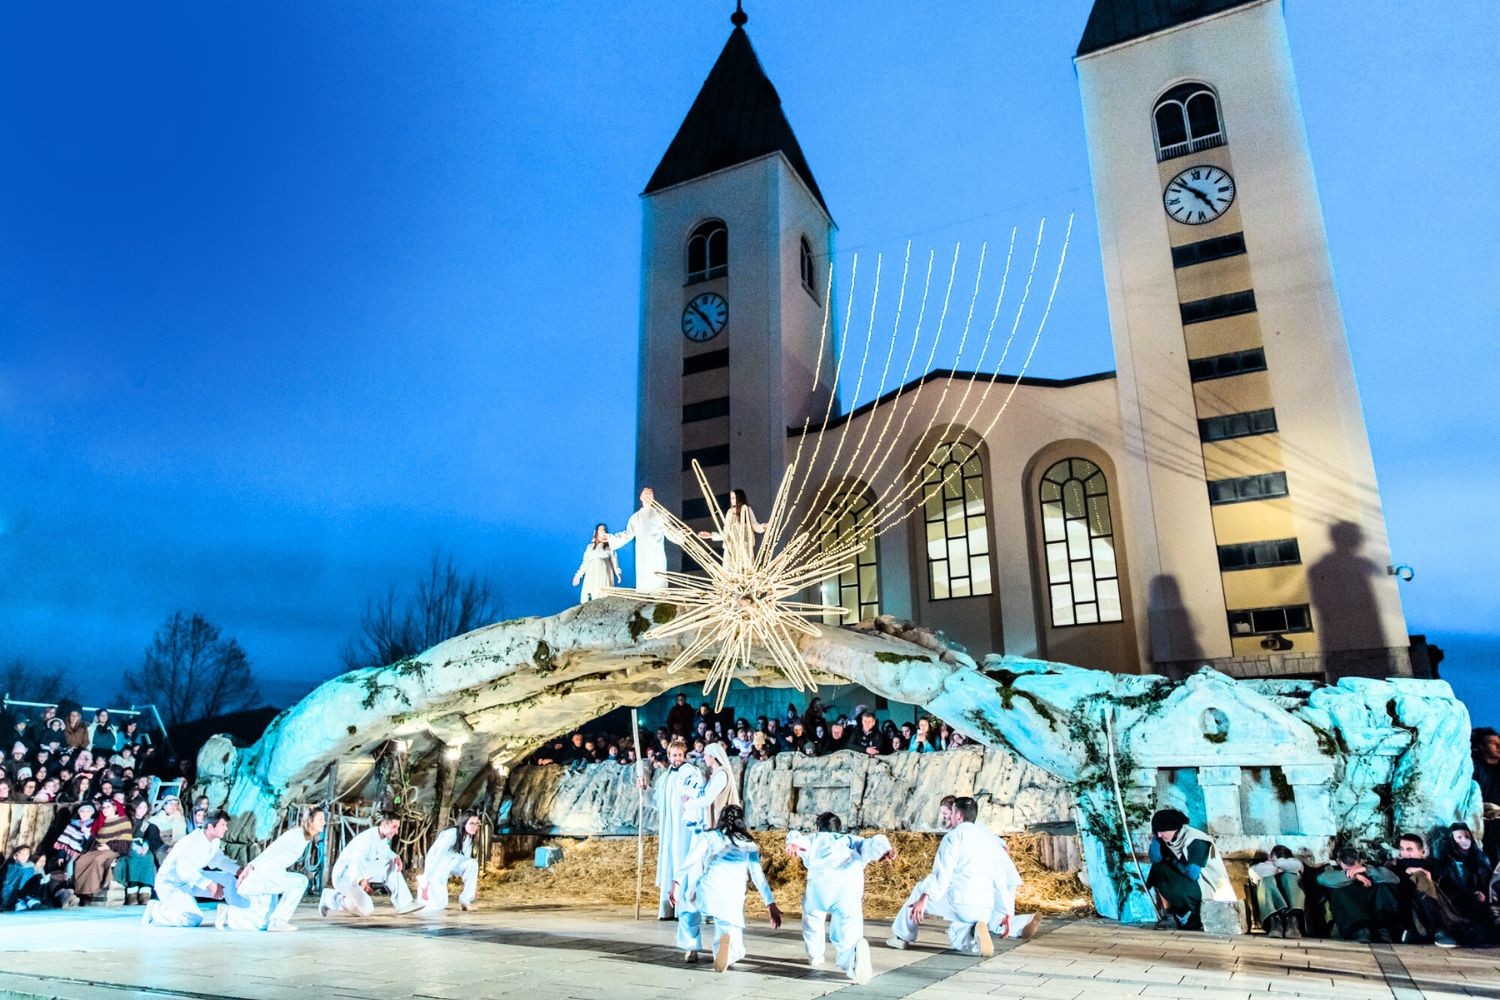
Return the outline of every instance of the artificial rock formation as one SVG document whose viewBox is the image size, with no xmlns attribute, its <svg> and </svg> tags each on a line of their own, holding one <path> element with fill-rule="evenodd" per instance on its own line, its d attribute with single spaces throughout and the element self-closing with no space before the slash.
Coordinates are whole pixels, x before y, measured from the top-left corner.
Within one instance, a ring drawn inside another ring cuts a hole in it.
<svg viewBox="0 0 1500 1000">
<path fill-rule="evenodd" d="M 1128 843 L 1143 844 L 1149 812 L 1160 805 L 1180 805 L 1231 850 L 1278 839 L 1325 856 L 1335 840 L 1389 839 L 1395 831 L 1476 818 L 1478 799 L 1468 771 L 1468 714 L 1444 682 L 1346 679 L 1337 684 L 1237 681 L 1206 669 L 1180 682 L 993 655 L 980 664 L 926 632 L 920 645 L 892 635 L 826 627 L 798 644 L 816 677 L 860 684 L 893 702 L 922 706 L 983 745 L 1002 750 L 1050 776 L 1071 793 L 1096 907 L 1103 916 L 1142 919 L 1152 914 L 1126 853 Z M 640 705 L 671 686 L 705 676 L 704 666 L 667 674 L 680 641 L 643 639 L 651 624 L 670 620 L 676 609 L 615 598 L 595 601 L 554 616 L 501 623 L 449 640 L 414 658 L 386 667 L 353 671 L 327 682 L 275 719 L 257 744 L 240 752 L 214 741 L 200 762 L 203 785 L 253 836 L 269 837 L 283 808 L 296 801 L 370 796 L 396 773 L 415 789 L 429 788 L 439 763 L 456 754 L 454 802 L 470 803 L 493 787 L 493 768 L 514 765 L 539 744 L 619 706 Z M 905 760 L 861 761 L 861 768 L 830 757 L 808 766 L 787 822 L 803 821 L 832 786 L 808 783 L 818 768 L 849 768 L 843 795 L 855 807 L 853 784 L 862 779 L 861 820 L 889 818 L 892 826 L 920 824 L 928 810 L 920 800 L 868 807 L 907 782 Z M 765 801 L 767 823 L 781 819 L 775 807 L 804 766 L 778 761 L 746 785 L 747 798 Z M 1017 802 L 997 807 L 1049 816 L 1054 812 L 1035 782 L 1015 779 Z M 757 662 L 738 673 L 748 683 L 779 683 L 780 674 Z M 1007 776 L 982 777 L 985 768 L 1013 766 L 983 761 L 973 781 L 1007 789 Z M 618 788 L 579 791 L 602 810 Z M 392 762 L 391 747 L 407 746 Z"/>
</svg>

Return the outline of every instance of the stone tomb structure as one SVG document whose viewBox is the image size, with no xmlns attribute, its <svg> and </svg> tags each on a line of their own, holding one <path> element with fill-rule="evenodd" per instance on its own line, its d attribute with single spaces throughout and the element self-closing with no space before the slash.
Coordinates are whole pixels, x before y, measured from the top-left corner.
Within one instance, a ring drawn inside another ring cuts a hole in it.
<svg viewBox="0 0 1500 1000">
<path fill-rule="evenodd" d="M 1010 657 L 973 659 L 926 631 L 887 620 L 877 630 L 825 627 L 798 644 L 815 677 L 862 686 L 892 701 L 922 706 L 989 750 L 976 762 L 960 754 L 934 767 L 976 767 L 975 786 L 987 768 L 1030 767 L 1051 777 L 1033 786 L 1067 790 L 1097 911 L 1108 918 L 1145 919 L 1153 915 L 1127 854 L 1144 843 L 1151 809 L 1177 803 L 1229 849 L 1292 842 L 1326 858 L 1336 840 L 1392 839 L 1398 830 L 1425 830 L 1460 819 L 1478 824 L 1478 801 L 1468 756 L 1469 714 L 1443 681 L 1346 678 L 1335 684 L 1235 680 L 1206 668 L 1180 682 Z M 681 647 L 678 639 L 645 640 L 650 624 L 671 620 L 677 609 L 612 597 L 549 616 L 500 623 L 444 642 L 412 660 L 334 677 L 273 720 L 260 742 L 242 750 L 216 738 L 199 754 L 200 791 L 237 817 L 231 836 L 240 841 L 268 839 L 287 805 L 333 796 L 347 802 L 375 796 L 392 743 L 405 746 L 406 775 L 422 803 L 437 811 L 498 796 L 499 777 L 543 742 L 621 706 L 639 706 L 679 683 L 703 678 L 704 668 L 668 674 L 666 665 Z M 908 788 L 906 769 L 929 766 L 899 760 L 852 762 L 838 757 L 764 763 L 744 776 L 747 799 L 761 805 L 760 826 L 802 825 L 820 805 L 848 802 L 863 823 L 878 815 L 893 827 L 927 822 L 922 796 L 942 793 L 923 784 L 920 795 L 874 807 Z M 768 665 L 748 664 L 739 675 L 749 683 L 776 684 L 780 676 Z M 1018 797 L 988 819 L 1002 830 L 1024 820 Z M 1044 793 L 1036 818 L 1056 816 Z"/>
</svg>

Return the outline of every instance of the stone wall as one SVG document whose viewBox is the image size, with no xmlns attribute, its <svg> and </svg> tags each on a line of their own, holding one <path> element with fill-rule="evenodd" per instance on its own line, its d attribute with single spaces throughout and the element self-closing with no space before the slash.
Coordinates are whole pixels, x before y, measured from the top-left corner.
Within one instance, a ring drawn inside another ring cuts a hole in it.
<svg viewBox="0 0 1500 1000">
<path fill-rule="evenodd" d="M 976 796 L 981 805 L 981 821 L 1000 834 L 1014 833 L 1071 822 L 1072 799 L 1063 781 L 1005 751 L 975 746 L 941 753 L 871 757 L 846 751 L 821 758 L 782 753 L 769 760 L 732 763 L 751 826 L 758 829 L 809 829 L 821 811 L 835 811 L 849 827 L 935 832 L 939 800 L 947 794 Z M 633 783 L 634 769 L 603 763 L 582 768 L 521 766 L 509 776 L 501 826 L 510 832 L 582 835 L 635 833 L 640 798 Z M 656 830 L 657 820 L 648 794 L 645 807 L 647 832 Z"/>
</svg>

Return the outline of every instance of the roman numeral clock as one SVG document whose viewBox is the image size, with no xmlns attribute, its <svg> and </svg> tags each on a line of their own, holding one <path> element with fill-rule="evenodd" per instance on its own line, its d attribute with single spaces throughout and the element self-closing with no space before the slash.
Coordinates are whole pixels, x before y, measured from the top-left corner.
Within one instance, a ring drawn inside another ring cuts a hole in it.
<svg viewBox="0 0 1500 1000">
<path fill-rule="evenodd" d="M 1235 195 L 1235 185 L 1232 177 L 1221 168 L 1209 165 L 1200 165 L 1187 168 L 1178 174 L 1168 183 L 1163 196 L 1164 207 L 1168 215 L 1177 222 L 1189 225 L 1201 225 L 1218 219 L 1232 205 Z"/>
</svg>

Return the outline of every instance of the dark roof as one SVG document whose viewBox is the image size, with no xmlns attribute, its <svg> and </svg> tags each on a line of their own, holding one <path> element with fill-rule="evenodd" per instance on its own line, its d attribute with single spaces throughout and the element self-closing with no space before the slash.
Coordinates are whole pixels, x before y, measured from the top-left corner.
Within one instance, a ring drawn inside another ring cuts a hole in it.
<svg viewBox="0 0 1500 1000">
<path fill-rule="evenodd" d="M 827 213 L 827 206 L 782 108 L 779 96 L 763 70 L 744 28 L 736 26 L 646 188 L 647 194 L 775 152 L 781 151 Z"/>
<path fill-rule="evenodd" d="M 915 390 L 926 382 L 950 378 L 957 380 L 990 381 L 1005 385 L 1017 384 L 1042 388 L 1066 388 L 1116 378 L 1116 372 L 1108 371 L 1060 379 L 1037 377 L 1019 377 L 1015 375 L 939 369 L 931 371 L 852 410 L 831 418 L 824 429 L 832 429 L 904 394 Z M 802 427 L 793 426 L 787 429 L 787 437 L 801 437 L 805 431 Z M 817 429 L 809 426 L 806 433 L 817 433 Z"/>
<path fill-rule="evenodd" d="M 1095 0 L 1077 51 L 1079 57 L 1114 45 L 1251 3 L 1257 0 Z"/>
</svg>

